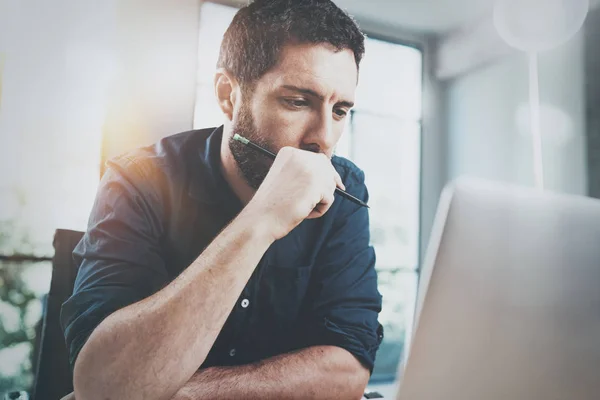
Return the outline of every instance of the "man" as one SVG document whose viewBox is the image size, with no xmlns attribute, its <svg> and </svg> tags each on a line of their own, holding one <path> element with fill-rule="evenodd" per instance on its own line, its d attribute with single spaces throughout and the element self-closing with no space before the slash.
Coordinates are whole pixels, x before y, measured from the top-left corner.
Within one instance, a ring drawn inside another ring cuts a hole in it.
<svg viewBox="0 0 600 400">
<path fill-rule="evenodd" d="M 349 161 L 332 156 L 354 98 L 360 60 L 364 52 L 364 38 L 352 19 L 329 0 L 258 0 L 238 12 L 223 39 L 214 90 L 226 121 L 222 127 L 179 134 L 111 161 L 101 183 L 87 232 L 73 253 L 80 265 L 73 296 L 63 305 L 61 319 L 74 370 L 75 396 L 79 399 L 312 399 L 361 399 L 384 333 L 376 318 L 381 309 L 366 209 L 333 194 L 337 186 L 366 201 L 364 174 Z M 231 139 L 236 132 L 278 154 L 274 162 Z"/>
</svg>

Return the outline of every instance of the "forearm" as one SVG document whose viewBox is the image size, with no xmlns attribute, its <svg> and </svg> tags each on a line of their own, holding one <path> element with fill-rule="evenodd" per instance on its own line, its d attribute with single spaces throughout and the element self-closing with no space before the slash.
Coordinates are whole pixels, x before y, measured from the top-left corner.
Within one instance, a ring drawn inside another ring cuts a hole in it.
<svg viewBox="0 0 600 400">
<path fill-rule="evenodd" d="M 93 399 L 99 398 L 156 399 L 170 398 L 177 390 L 186 383 L 202 363 L 216 339 L 237 299 L 259 261 L 271 242 L 271 238 L 256 225 L 253 219 L 246 215 L 240 215 L 223 231 L 183 273 L 163 289 L 148 298 L 117 311 L 104 320 L 93 332 L 77 359 L 74 372 L 75 392 L 78 398 Z"/>
<path fill-rule="evenodd" d="M 315 346 L 291 353 L 284 354 L 253 364 L 231 367 L 218 367 L 208 368 L 197 372 L 172 400 L 223 399 L 304 399 L 360 399 L 369 379 L 369 372 L 346 350 L 332 346 Z"/>
</svg>

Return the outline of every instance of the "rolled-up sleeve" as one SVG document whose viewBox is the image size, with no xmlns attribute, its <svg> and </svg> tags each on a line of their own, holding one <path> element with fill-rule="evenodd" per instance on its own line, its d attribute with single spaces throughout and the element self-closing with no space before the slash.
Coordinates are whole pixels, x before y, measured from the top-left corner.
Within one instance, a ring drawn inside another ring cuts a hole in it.
<svg viewBox="0 0 600 400">
<path fill-rule="evenodd" d="M 63 304 L 60 317 L 72 368 L 81 349 L 94 329 L 110 314 L 151 295 L 162 288 L 169 281 L 159 244 L 163 225 L 163 213 L 164 205 L 161 199 L 159 170 L 148 161 L 140 162 L 128 157 L 123 157 L 108 163 L 109 167 L 103 177 L 91 212 L 87 231 L 72 254 L 79 267 L 72 296 Z"/>
<path fill-rule="evenodd" d="M 378 315 L 381 310 L 382 298 L 377 287 L 377 275 L 375 269 L 375 253 L 370 243 L 368 210 L 348 201 L 343 201 L 338 210 L 336 218 L 325 244 L 318 257 L 312 291 L 314 295 L 311 301 L 311 315 L 306 337 L 310 345 L 334 345 L 345 349 L 351 353 L 372 373 L 377 350 L 383 338 L 383 328 L 378 321 Z M 346 185 L 349 192 L 364 201 L 368 201 L 368 193 L 364 183 L 364 175 L 361 171 L 352 186 Z"/>
</svg>

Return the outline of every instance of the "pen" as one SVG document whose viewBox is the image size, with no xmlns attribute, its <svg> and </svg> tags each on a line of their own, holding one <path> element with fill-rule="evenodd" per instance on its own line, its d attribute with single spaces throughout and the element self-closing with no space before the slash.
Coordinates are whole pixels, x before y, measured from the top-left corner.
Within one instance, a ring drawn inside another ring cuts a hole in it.
<svg viewBox="0 0 600 400">
<path fill-rule="evenodd" d="M 276 157 L 276 155 L 270 151 L 258 145 L 243 137 L 236 133 L 233 138 L 235 140 L 257 151 L 274 160 Z M 367 204 L 361 200 L 342 190 L 336 187 L 335 192 L 341 196 L 361 206 L 369 208 Z"/>
</svg>

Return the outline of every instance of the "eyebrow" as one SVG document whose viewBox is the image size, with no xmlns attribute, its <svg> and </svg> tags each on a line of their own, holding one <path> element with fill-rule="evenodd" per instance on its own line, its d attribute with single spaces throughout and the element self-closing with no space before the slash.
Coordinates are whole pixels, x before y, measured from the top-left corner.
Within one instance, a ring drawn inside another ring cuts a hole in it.
<svg viewBox="0 0 600 400">
<path fill-rule="evenodd" d="M 286 89 L 290 90 L 304 94 L 317 98 L 322 101 L 324 101 L 325 97 L 311 89 L 298 87 L 293 85 L 283 85 L 282 87 Z M 341 101 L 335 104 L 343 106 L 350 108 L 354 107 L 354 103 L 349 101 Z"/>
</svg>

